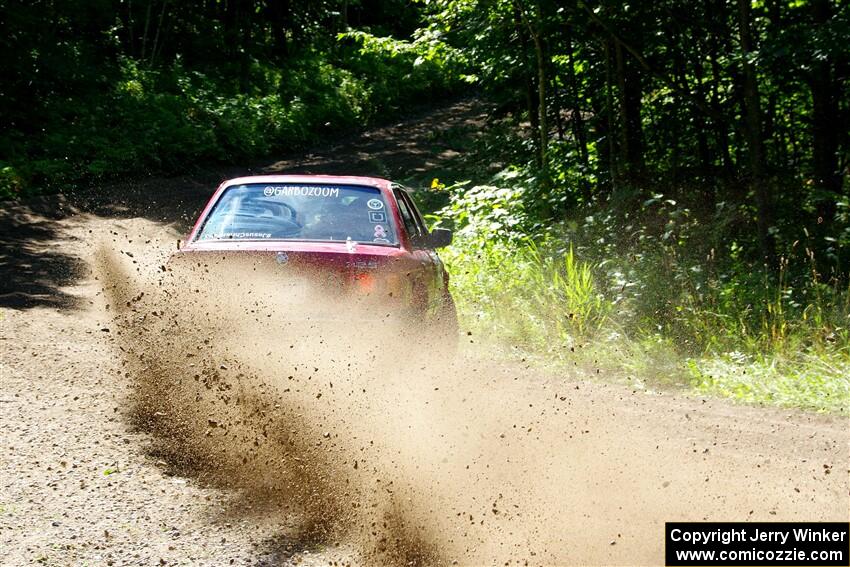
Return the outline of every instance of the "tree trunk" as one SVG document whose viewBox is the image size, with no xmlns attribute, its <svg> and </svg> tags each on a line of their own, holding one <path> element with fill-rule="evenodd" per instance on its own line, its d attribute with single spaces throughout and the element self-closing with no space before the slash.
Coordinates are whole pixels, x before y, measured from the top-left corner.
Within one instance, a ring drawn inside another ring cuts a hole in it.
<svg viewBox="0 0 850 567">
<path fill-rule="evenodd" d="M 558 141 L 561 142 L 565 139 L 565 130 L 563 116 L 564 103 L 563 101 L 565 88 L 561 77 L 557 75 L 553 75 L 552 80 L 553 93 L 552 100 L 554 104 L 553 112 L 556 121 L 557 137 Z"/>
<path fill-rule="evenodd" d="M 128 0 L 127 14 L 128 14 L 127 18 L 128 36 L 129 43 L 128 44 L 130 57 L 134 57 L 136 55 L 135 48 L 134 25 L 133 7 L 132 0 Z"/>
<path fill-rule="evenodd" d="M 541 40 L 538 35 L 535 39 L 535 48 L 537 57 L 538 73 L 538 101 L 540 141 L 540 158 L 542 170 L 542 181 L 545 188 L 549 187 L 549 137 L 547 116 L 546 89 L 546 67 Z"/>
<path fill-rule="evenodd" d="M 153 67 L 158 52 L 161 51 L 160 35 L 162 31 L 164 19 L 168 0 L 163 0 L 163 2 L 152 46 L 150 62 L 149 66 Z"/>
<path fill-rule="evenodd" d="M 720 38 L 727 36 L 725 26 L 719 27 L 717 22 L 725 22 L 725 17 L 721 17 L 723 10 L 715 6 L 715 0 L 706 0 L 705 5 L 706 15 L 711 27 L 707 38 L 708 56 L 711 72 L 710 106 L 719 117 L 712 117 L 712 128 L 718 155 L 720 159 L 723 172 L 728 179 L 732 176 L 733 166 L 729 148 L 727 121 L 720 119 L 723 115 L 720 103 L 720 88 L 723 77 L 718 55 Z"/>
<path fill-rule="evenodd" d="M 533 41 L 534 47 L 537 71 L 537 90 L 538 98 L 537 103 L 538 125 L 538 149 L 541 172 L 540 182 L 543 189 L 548 190 L 551 186 L 548 158 L 549 134 L 548 130 L 546 93 L 547 81 L 545 53 L 540 29 L 534 26 L 522 7 L 519 7 L 520 14 Z M 543 21 L 539 3 L 536 8 L 536 16 L 538 24 Z"/>
<path fill-rule="evenodd" d="M 538 87 L 535 81 L 535 74 L 527 57 L 529 46 L 528 38 L 525 33 L 526 29 L 532 34 L 524 9 L 519 3 L 514 3 L 514 21 L 521 46 L 522 62 L 523 60 L 522 73 L 525 80 L 525 90 L 526 106 L 529 118 L 532 138 L 535 144 L 535 157 L 538 167 L 543 167 L 540 149 L 542 144 L 540 138 L 538 99 Z"/>
<path fill-rule="evenodd" d="M 223 20 L 222 24 L 225 43 L 225 47 L 228 57 L 231 61 L 236 57 L 238 50 L 238 43 L 239 39 L 237 27 L 238 6 L 241 0 L 225 0 L 224 5 Z"/>
<path fill-rule="evenodd" d="M 240 70 L 239 74 L 240 86 L 240 91 L 245 93 L 249 90 L 250 84 L 250 60 L 252 49 L 252 35 L 253 15 L 254 11 L 253 0 L 247 0 L 242 3 L 239 21 L 241 29 L 240 37 L 241 53 L 239 54 Z"/>
<path fill-rule="evenodd" d="M 638 177 L 642 173 L 644 164 L 643 159 L 641 111 L 641 96 L 640 77 L 635 71 L 632 64 L 625 55 L 622 44 L 617 40 L 615 47 L 617 81 L 620 99 L 621 131 L 621 144 L 622 154 L 625 159 L 627 170 L 627 175 L 632 178 Z"/>
<path fill-rule="evenodd" d="M 833 220 L 836 210 L 836 201 L 841 192 L 842 181 L 839 168 L 839 129 L 836 125 L 839 118 L 839 105 L 840 91 L 836 80 L 832 62 L 828 58 L 815 61 L 809 80 L 812 97 L 811 126 L 813 144 L 812 151 L 812 167 L 815 186 L 821 193 L 818 197 L 818 214 L 822 222 L 829 223 Z M 831 16 L 831 3 L 827 0 L 815 0 L 812 5 L 813 19 L 816 26 L 822 25 L 828 22 Z"/>
<path fill-rule="evenodd" d="M 143 29 L 142 45 L 141 52 L 141 59 L 143 62 L 146 56 L 147 40 L 150 26 L 151 12 L 153 0 L 148 0 L 146 11 L 145 22 Z"/>
<path fill-rule="evenodd" d="M 696 131 L 697 143 L 701 171 L 705 174 L 711 173 L 713 169 L 713 158 L 706 134 L 708 124 L 705 115 L 698 110 L 695 106 L 689 104 L 691 116 Z M 695 94 L 701 98 L 705 98 L 704 89 L 704 74 L 701 60 L 694 64 L 694 72 L 696 80 Z"/>
<path fill-rule="evenodd" d="M 582 115 L 579 89 L 575 69 L 574 53 L 571 38 L 568 38 L 567 43 L 568 59 L 567 70 L 572 109 L 571 120 L 572 131 L 581 167 L 581 186 L 586 202 L 591 199 L 591 186 L 586 176 L 589 174 L 589 155 L 585 122 Z"/>
<path fill-rule="evenodd" d="M 273 39 L 272 52 L 279 60 L 284 60 L 289 54 L 287 34 L 290 16 L 290 2 L 287 0 L 276 0 L 268 3 L 266 5 L 269 12 Z"/>
<path fill-rule="evenodd" d="M 757 209 L 757 227 L 762 257 L 772 268 L 775 263 L 774 243 L 769 231 L 772 218 L 772 206 L 767 185 L 763 140 L 760 97 L 756 72 L 750 61 L 753 45 L 750 33 L 750 0 L 738 0 L 738 12 L 740 41 L 743 54 L 742 64 L 743 70 L 743 99 L 745 111 L 745 135 L 748 151 L 750 183 L 755 196 Z"/>
<path fill-rule="evenodd" d="M 526 105 L 533 139 L 535 143 L 535 147 L 539 147 L 539 116 L 537 110 L 537 90 L 535 78 L 533 73 L 530 71 L 525 74 L 526 89 L 525 87 Z M 538 150 L 534 156 L 540 166 L 539 159 L 540 155 Z"/>
<path fill-rule="evenodd" d="M 606 37 L 602 41 L 605 56 L 606 102 L 607 133 L 609 164 L 609 172 L 611 183 L 612 194 L 618 190 L 619 186 L 619 171 L 617 153 L 617 146 L 615 137 L 616 127 L 616 122 L 614 108 L 612 58 L 612 40 Z"/>
</svg>

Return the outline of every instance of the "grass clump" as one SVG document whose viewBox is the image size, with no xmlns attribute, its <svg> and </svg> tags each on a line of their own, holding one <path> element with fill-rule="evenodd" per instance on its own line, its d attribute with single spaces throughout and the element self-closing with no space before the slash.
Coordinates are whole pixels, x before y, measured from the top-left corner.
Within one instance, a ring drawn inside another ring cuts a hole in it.
<svg viewBox="0 0 850 567">
<path fill-rule="evenodd" d="M 703 393 L 733 398 L 749 403 L 768 403 L 774 405 L 845 414 L 850 413 L 850 357 L 815 353 L 802 353 L 795 356 L 777 355 L 756 357 L 738 352 L 732 352 L 714 356 L 688 360 L 688 368 L 694 388 Z"/>
<path fill-rule="evenodd" d="M 486 331 L 514 344 L 535 350 L 546 349 L 554 342 L 571 346 L 578 341 L 596 334 L 605 324 L 611 306 L 597 290 L 590 265 L 577 259 L 572 247 L 564 252 L 551 250 L 551 243 L 536 244 L 530 240 L 508 243 L 485 239 L 479 242 L 475 252 L 471 254 L 459 251 L 464 244 L 455 245 L 446 255 L 446 261 L 453 269 L 452 285 L 462 313 L 467 314 L 467 323 L 482 331 Z M 475 245 L 466 239 L 467 245 Z"/>
<path fill-rule="evenodd" d="M 608 211 L 590 210 L 547 223 L 536 222 L 522 180 L 515 173 L 497 180 L 506 186 L 450 187 L 450 203 L 436 217 L 442 225 L 454 225 L 458 238 L 443 256 L 451 274 L 451 286 L 465 327 L 541 360 L 608 375 L 639 387 L 680 385 L 701 393 L 732 398 L 742 402 L 850 414 L 850 290 L 841 278 L 820 275 L 817 259 L 804 242 L 792 243 L 784 252 L 775 271 L 755 265 L 741 254 L 741 247 L 730 235 L 711 236 L 712 224 L 696 218 L 686 207 L 671 200 L 660 207 L 650 202 L 642 212 L 618 216 Z"/>
</svg>

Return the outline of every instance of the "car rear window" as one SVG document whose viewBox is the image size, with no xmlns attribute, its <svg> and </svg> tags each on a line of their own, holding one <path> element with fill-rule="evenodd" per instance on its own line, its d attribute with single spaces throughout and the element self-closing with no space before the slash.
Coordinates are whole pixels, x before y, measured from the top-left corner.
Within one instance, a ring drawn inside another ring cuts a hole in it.
<svg viewBox="0 0 850 567">
<path fill-rule="evenodd" d="M 398 245 L 397 234 L 383 194 L 377 188 L 349 185 L 311 184 L 247 184 L 228 187 L 207 216 L 196 240 L 264 240 L 351 241 L 381 245 Z"/>
</svg>

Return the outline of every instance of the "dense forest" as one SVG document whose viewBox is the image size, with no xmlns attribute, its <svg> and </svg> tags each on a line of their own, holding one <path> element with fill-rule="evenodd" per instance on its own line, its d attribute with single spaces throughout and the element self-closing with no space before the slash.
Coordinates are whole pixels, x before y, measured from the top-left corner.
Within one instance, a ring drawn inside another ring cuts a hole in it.
<svg viewBox="0 0 850 567">
<path fill-rule="evenodd" d="M 274 151 L 297 148 L 344 129 L 360 126 L 379 113 L 386 115 L 414 97 L 425 100 L 454 74 L 437 45 L 392 40 L 392 36 L 407 37 L 417 29 L 421 15 L 401 2 L 377 2 L 347 6 L 339 2 L 259 2 L 254 0 L 179 2 L 155 0 L 2 1 L 2 95 L 0 101 L 4 132 L 0 153 L 3 169 L 3 193 L 51 190 L 103 175 L 151 170 L 167 173 L 190 162 L 230 162 L 267 156 Z M 378 34 L 354 32 L 353 24 Z"/>
<path fill-rule="evenodd" d="M 470 163 L 481 165 L 476 179 L 436 179 L 423 202 L 437 203 L 432 220 L 455 227 L 458 241 L 446 254 L 467 327 L 483 329 L 525 352 L 572 364 L 608 360 L 625 375 L 687 373 L 696 387 L 753 400 L 825 408 L 847 408 L 850 340 L 848 277 L 850 259 L 850 4 L 837 0 L 663 0 L 652 2 L 520 0 L 338 0 L 334 1 L 262 0 L 0 0 L 0 116 L 0 197 L 13 198 L 72 188 L 118 174 L 171 173 L 189 163 L 242 162 L 304 147 L 409 110 L 410 106 L 461 96 L 478 96 L 491 106 L 490 128 L 463 142 Z"/>
<path fill-rule="evenodd" d="M 763 2 L 708 0 L 704 2 L 600 3 L 447 2 L 432 27 L 448 33 L 452 44 L 464 47 L 483 86 L 507 106 L 521 104 L 530 122 L 541 196 L 569 207 L 578 203 L 612 198 L 645 199 L 657 192 L 680 191 L 703 209 L 714 210 L 722 202 L 745 203 L 751 208 L 761 256 L 773 263 L 787 227 L 805 225 L 822 236 L 836 236 L 847 225 L 842 214 L 848 204 L 842 188 L 850 157 L 850 98 L 845 84 L 850 70 L 850 7 L 838 2 Z M 825 246 L 834 255 L 837 248 Z"/>
</svg>

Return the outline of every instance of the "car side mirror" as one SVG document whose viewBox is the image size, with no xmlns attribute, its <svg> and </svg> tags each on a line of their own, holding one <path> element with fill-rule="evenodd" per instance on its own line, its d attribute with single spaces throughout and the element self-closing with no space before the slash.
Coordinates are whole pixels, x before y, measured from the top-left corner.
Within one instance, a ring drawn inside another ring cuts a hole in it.
<svg viewBox="0 0 850 567">
<path fill-rule="evenodd" d="M 443 228 L 436 228 L 431 231 L 426 240 L 429 247 L 434 248 L 439 248 L 449 246 L 453 240 L 453 233 L 451 230 Z"/>
</svg>

